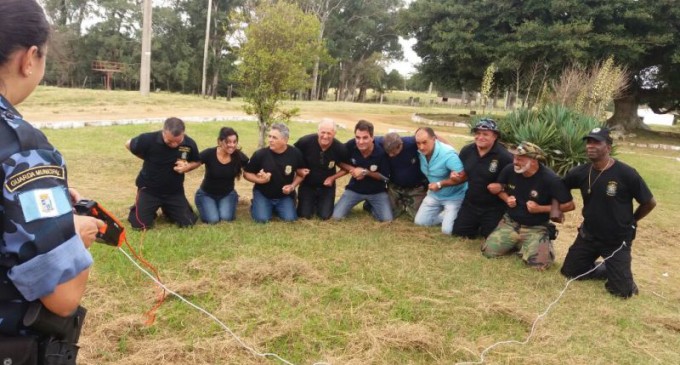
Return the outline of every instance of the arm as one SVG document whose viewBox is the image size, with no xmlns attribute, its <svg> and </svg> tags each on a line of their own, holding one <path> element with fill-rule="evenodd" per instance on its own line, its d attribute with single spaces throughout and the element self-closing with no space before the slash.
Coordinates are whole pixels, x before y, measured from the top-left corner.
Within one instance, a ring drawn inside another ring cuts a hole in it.
<svg viewBox="0 0 680 365">
<path fill-rule="evenodd" d="M 199 167 L 202 163 L 199 161 L 194 161 L 190 162 L 179 160 L 175 163 L 174 171 L 181 174 L 184 174 L 193 170 Z"/>
<path fill-rule="evenodd" d="M 634 213 L 634 218 L 636 222 L 637 222 L 647 216 L 656 206 L 656 202 L 654 198 L 652 198 L 648 203 L 642 204 L 638 206 Z"/>
<path fill-rule="evenodd" d="M 284 194 L 288 195 L 289 194 L 295 191 L 295 190 L 301 183 L 309 172 L 309 169 L 305 168 L 300 168 L 296 170 L 296 174 L 292 183 L 288 185 L 283 186 L 282 190 Z"/>
<path fill-rule="evenodd" d="M 129 139 L 129 140 L 125 142 L 125 146 L 127 150 L 131 152 L 136 156 L 141 159 L 143 159 L 143 157 L 141 155 L 133 153 L 131 147 L 132 139 Z"/>
<path fill-rule="evenodd" d="M 337 173 L 325 179 L 324 183 L 323 184 L 328 187 L 332 186 L 336 180 L 342 177 L 347 175 L 348 173 L 347 171 L 343 169 L 339 169 Z"/>
<path fill-rule="evenodd" d="M 250 172 L 248 172 L 244 171 L 243 175 L 246 180 L 253 183 L 258 184 L 265 184 L 269 182 L 271 178 L 271 173 L 260 170 L 257 174 Z"/>
</svg>

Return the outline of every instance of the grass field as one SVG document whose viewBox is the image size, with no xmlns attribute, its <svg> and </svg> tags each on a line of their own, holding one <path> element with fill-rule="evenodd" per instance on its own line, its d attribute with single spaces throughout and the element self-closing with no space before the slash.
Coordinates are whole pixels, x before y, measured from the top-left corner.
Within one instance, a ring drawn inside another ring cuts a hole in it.
<svg viewBox="0 0 680 365">
<path fill-rule="evenodd" d="M 525 268 L 515 256 L 491 261 L 479 254 L 480 241 L 461 240 L 441 235 L 438 228 L 417 227 L 403 217 L 392 223 L 377 223 L 359 209 L 343 222 L 299 221 L 291 224 L 275 221 L 265 225 L 252 223 L 247 210 L 251 184 L 240 180 L 236 186 L 242 200 L 236 222 L 182 229 L 163 223 L 146 233 L 129 231 L 129 242 L 157 267 L 165 284 L 225 322 L 244 342 L 262 352 L 273 352 L 295 364 L 322 362 L 337 364 L 450 364 L 465 361 L 478 361 L 481 350 L 501 340 L 525 340 L 533 321 L 559 294 L 566 282 L 558 270 L 580 220 L 578 213 L 569 213 L 556 242 L 557 266 L 541 274 Z M 485 357 L 490 364 L 680 364 L 680 249 L 677 244 L 680 203 L 677 184 L 680 180 L 679 153 L 620 147 L 618 158 L 636 167 L 649 184 L 660 205 L 643 221 L 635 244 L 633 265 L 641 295 L 627 301 L 608 296 L 601 282 L 575 282 L 541 322 L 529 344 L 499 346 Z M 153 305 L 156 292 L 150 280 L 138 271 L 121 253 L 101 244 L 91 248 L 96 261 L 83 305 L 90 309 L 81 340 L 80 364 L 251 364 L 280 363 L 251 355 L 209 318 L 170 296 L 159 310 L 154 325 L 144 325 L 144 313 Z M 134 180 L 142 162 L 123 148 L 124 141 L 140 133 L 159 129 L 159 124 L 44 131 L 69 162 L 69 182 L 84 195 L 97 200 L 123 220 L 135 196 Z M 360 115 L 380 116 L 382 133 L 388 125 L 412 131 L 417 126 L 404 117 L 414 109 L 353 104 L 299 103 L 303 113 L 332 113 L 353 121 Z M 188 132 L 202 149 L 213 145 L 221 123 L 188 124 Z M 253 122 L 229 122 L 240 134 L 244 152 L 251 154 L 255 149 L 257 128 Z M 80 107 L 85 111 L 102 102 L 108 110 L 129 109 L 130 97 L 113 93 L 104 100 L 89 100 Z M 186 188 L 190 202 L 202 176 L 202 168 L 187 175 Z M 313 124 L 293 123 L 291 142 L 316 129 Z M 457 137 L 465 130 L 444 129 L 458 148 L 470 138 Z M 338 138 L 344 141 L 352 136 L 347 130 L 340 130 Z M 36 99 L 21 107 L 41 108 Z M 158 100 L 162 108 L 171 108 L 173 104 Z M 46 111 L 59 104 L 45 104 Z M 187 98 L 176 101 L 187 105 Z"/>
</svg>

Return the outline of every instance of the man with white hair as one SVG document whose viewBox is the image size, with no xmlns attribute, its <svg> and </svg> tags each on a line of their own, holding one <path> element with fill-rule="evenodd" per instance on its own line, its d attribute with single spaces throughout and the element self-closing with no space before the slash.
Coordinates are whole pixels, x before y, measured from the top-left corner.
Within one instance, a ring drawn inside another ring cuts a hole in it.
<svg viewBox="0 0 680 365">
<path fill-rule="evenodd" d="M 338 172 L 336 168 L 338 164 L 347 160 L 347 150 L 344 144 L 335 138 L 337 128 L 335 122 L 329 119 L 323 119 L 318 126 L 318 132 L 301 137 L 294 145 L 301 151 L 305 162 L 305 166 L 309 169 L 309 173 L 303 181 L 298 190 L 298 201 L 297 212 L 299 217 L 309 219 L 315 215 L 324 220 L 329 219 L 333 212 L 336 188 L 335 180 L 344 175 L 344 171 Z"/>
</svg>

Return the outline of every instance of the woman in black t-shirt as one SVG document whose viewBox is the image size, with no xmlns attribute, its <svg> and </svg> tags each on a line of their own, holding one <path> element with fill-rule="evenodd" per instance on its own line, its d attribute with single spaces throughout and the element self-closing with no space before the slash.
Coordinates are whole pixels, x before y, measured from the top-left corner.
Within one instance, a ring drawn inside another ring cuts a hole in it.
<svg viewBox="0 0 680 365">
<path fill-rule="evenodd" d="M 238 195 L 234 188 L 234 181 L 240 178 L 243 168 L 248 162 L 248 157 L 241 152 L 238 145 L 238 133 L 230 127 L 222 127 L 219 133 L 217 141 L 217 146 L 203 150 L 200 154 L 200 162 L 205 165 L 204 178 L 200 187 L 195 193 L 195 203 L 203 222 L 211 224 L 217 223 L 222 220 L 231 221 L 235 219 L 235 213 L 238 200 Z"/>
</svg>

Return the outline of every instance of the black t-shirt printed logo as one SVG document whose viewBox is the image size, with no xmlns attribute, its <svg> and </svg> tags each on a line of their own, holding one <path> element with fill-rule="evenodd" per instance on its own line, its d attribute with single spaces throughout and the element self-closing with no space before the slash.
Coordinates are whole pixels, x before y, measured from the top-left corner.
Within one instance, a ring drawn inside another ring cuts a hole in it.
<svg viewBox="0 0 680 365">
<path fill-rule="evenodd" d="M 356 167 L 356 159 L 355 158 L 351 158 L 352 165 L 355 165 Z"/>
<path fill-rule="evenodd" d="M 530 196 L 533 200 L 534 199 L 538 198 L 538 194 L 539 195 L 537 191 L 535 190 L 531 190 L 530 192 Z"/>
<path fill-rule="evenodd" d="M 489 165 L 489 172 L 494 173 L 497 171 L 498 167 L 498 160 L 495 160 L 495 159 L 491 161 Z"/>
<path fill-rule="evenodd" d="M 415 165 L 417 161 L 416 158 L 412 158 L 411 161 L 412 166 L 414 163 Z"/>
<path fill-rule="evenodd" d="M 370 165 L 369 169 L 370 169 L 371 172 L 373 172 L 377 171 L 378 168 L 377 165 Z"/>
<path fill-rule="evenodd" d="M 178 149 L 180 153 L 180 159 L 185 160 L 189 159 L 188 158 L 189 153 L 191 152 L 191 148 L 187 146 L 180 146 Z"/>
<path fill-rule="evenodd" d="M 285 168 L 285 175 L 290 175 L 292 172 L 292 166 L 290 165 L 286 165 Z"/>
<path fill-rule="evenodd" d="M 613 181 L 609 181 L 606 188 L 606 194 L 609 196 L 616 196 L 617 190 L 617 182 Z"/>
<path fill-rule="evenodd" d="M 329 169 L 333 169 L 335 166 L 335 161 L 329 161 L 328 167 Z"/>
</svg>

